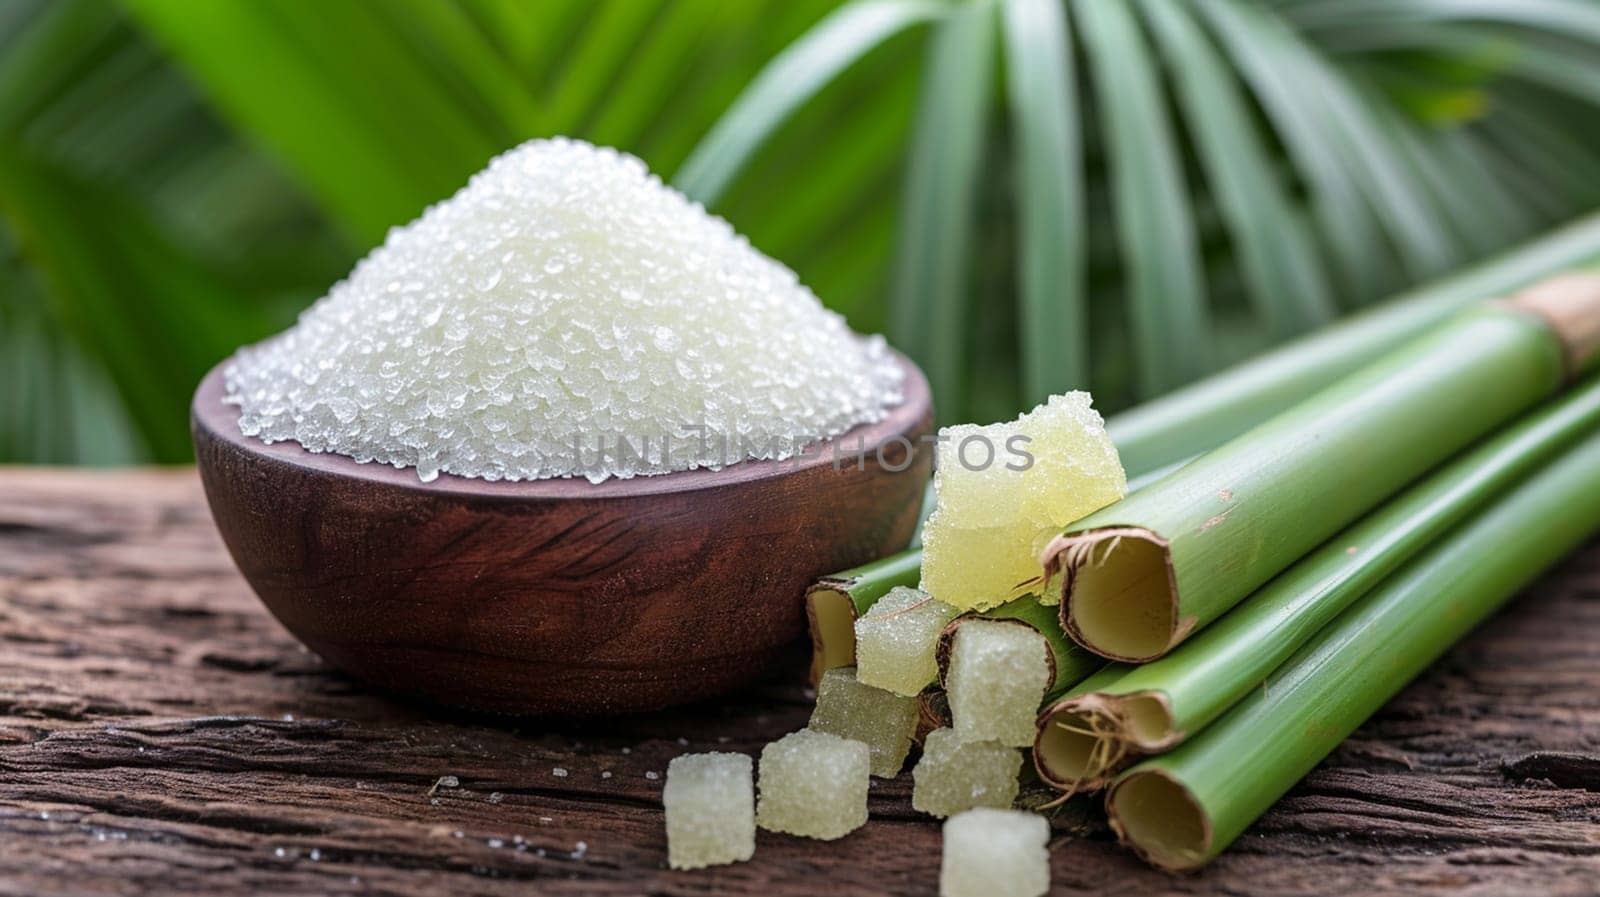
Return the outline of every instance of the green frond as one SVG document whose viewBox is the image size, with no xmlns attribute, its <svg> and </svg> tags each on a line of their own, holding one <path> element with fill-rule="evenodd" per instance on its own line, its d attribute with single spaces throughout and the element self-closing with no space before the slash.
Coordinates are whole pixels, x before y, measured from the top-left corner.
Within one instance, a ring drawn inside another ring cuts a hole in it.
<svg viewBox="0 0 1600 897">
<path fill-rule="evenodd" d="M 1071 7 L 1085 43 L 1107 147 L 1115 213 L 1126 273 L 1127 295 L 1141 388 L 1145 395 L 1158 394 L 1188 382 L 1212 368 L 1212 333 L 1193 205 L 1183 166 L 1183 153 L 1170 117 L 1158 70 L 1131 7 L 1123 0 L 1077 0 Z"/>
<path fill-rule="evenodd" d="M 1002 6 L 1008 89 L 1015 128 L 1015 174 L 1019 245 L 1020 359 L 1024 404 L 1043 402 L 1050 394 L 1089 385 L 1088 323 L 1085 298 L 1084 193 L 1081 139 L 1073 55 L 1067 20 L 1059 0 L 1005 0 Z"/>
<path fill-rule="evenodd" d="M 839 9 L 778 56 L 757 77 L 686 160 L 672 181 L 684 192 L 706 204 L 714 204 L 754 152 L 789 115 L 860 58 L 903 29 L 943 14 L 939 4 L 917 0 L 856 0 Z"/>
<path fill-rule="evenodd" d="M 932 386 L 939 415 L 946 420 L 957 419 L 961 409 L 966 352 L 970 264 L 973 250 L 976 196 L 987 126 L 997 13 L 991 0 L 976 0 L 953 11 L 939 23 L 928 53 L 927 74 L 921 93 L 901 209 L 894 281 L 889 301 L 890 337 L 923 367 Z"/>
<path fill-rule="evenodd" d="M 291 320 L 392 228 L 458 189 L 489 157 L 527 138 L 563 133 L 632 151 L 788 265 L 860 330 L 886 330 L 933 378 L 943 421 L 1006 416 L 1060 389 L 1090 387 L 1110 413 L 1436 274 L 1452 271 L 1600 204 L 1600 7 L 1589 0 L 973 0 L 419 0 L 262 3 L 255 0 L 16 0 L 0 5 L 0 244 L 7 252 L 0 273 L 0 461 L 179 459 L 187 452 L 180 416 L 198 366 Z M 170 349 L 137 351 L 151 338 Z"/>
</svg>

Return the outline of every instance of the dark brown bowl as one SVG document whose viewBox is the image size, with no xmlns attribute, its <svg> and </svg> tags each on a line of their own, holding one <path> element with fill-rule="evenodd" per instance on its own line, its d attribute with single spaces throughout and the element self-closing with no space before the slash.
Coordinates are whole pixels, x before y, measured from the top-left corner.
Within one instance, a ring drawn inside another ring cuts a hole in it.
<svg viewBox="0 0 1600 897">
<path fill-rule="evenodd" d="M 932 457 L 918 441 L 933 425 L 928 386 L 916 366 L 904 360 L 907 399 L 884 420 L 807 450 L 801 458 L 590 484 L 584 480 L 493 482 L 444 475 L 425 485 L 414 471 L 308 452 L 295 443 L 264 444 L 239 432 L 236 407 L 224 404 L 221 365 L 201 381 L 191 411 L 198 468 L 214 518 L 236 563 L 263 602 L 290 631 L 331 663 L 385 689 L 454 707 L 520 714 L 599 714 L 655 709 L 726 693 L 773 671 L 806 633 L 802 592 L 815 577 L 879 557 L 903 546 L 913 530 Z"/>
</svg>

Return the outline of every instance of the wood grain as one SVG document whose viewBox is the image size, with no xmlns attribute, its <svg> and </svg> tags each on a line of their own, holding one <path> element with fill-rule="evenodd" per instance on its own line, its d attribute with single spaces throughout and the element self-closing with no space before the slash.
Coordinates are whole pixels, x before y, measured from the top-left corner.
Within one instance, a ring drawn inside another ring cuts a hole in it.
<svg viewBox="0 0 1600 897">
<path fill-rule="evenodd" d="M 808 698 L 800 688 L 773 684 L 719 703 L 607 720 L 526 723 L 430 713 L 375 693 L 309 654 L 262 609 L 233 567 L 214 530 L 192 471 L 98 473 L 0 469 L 0 894 L 803 895 L 933 894 L 937 880 L 938 826 L 910 811 L 907 781 L 874 784 L 869 826 L 841 841 L 822 844 L 763 832 L 749 864 L 693 873 L 665 871 L 659 777 L 671 757 L 689 750 L 759 751 L 763 742 L 805 724 Z M 1060 894 L 1593 894 L 1600 876 L 1600 546 L 1593 546 L 1546 578 L 1390 704 L 1206 872 L 1176 879 L 1143 868 L 1100 833 L 1057 839 L 1053 875 Z"/>
</svg>

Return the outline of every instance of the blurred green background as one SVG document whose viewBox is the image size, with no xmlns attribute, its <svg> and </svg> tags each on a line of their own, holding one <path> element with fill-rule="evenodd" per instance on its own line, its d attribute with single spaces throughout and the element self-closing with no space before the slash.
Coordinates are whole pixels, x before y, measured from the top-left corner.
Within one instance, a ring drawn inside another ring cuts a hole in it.
<svg viewBox="0 0 1600 897">
<path fill-rule="evenodd" d="M 1600 204 L 1600 4 L 1585 0 L 457 0 L 6 0 L 0 17 L 0 462 L 107 463 L 187 460 L 187 399 L 202 373 L 236 347 L 285 327 L 396 225 L 454 191 L 495 153 L 530 137 L 565 133 L 632 151 L 787 264 L 860 330 L 886 332 L 930 373 L 944 420 L 1000 418 L 1061 388 L 1092 387 L 1103 410 L 1114 411 L 1427 278 L 1451 271 Z"/>
</svg>

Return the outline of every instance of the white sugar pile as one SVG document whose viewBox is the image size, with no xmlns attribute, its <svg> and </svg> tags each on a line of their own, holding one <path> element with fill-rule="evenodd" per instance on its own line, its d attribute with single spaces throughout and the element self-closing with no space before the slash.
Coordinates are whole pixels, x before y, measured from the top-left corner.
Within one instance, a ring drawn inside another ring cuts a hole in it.
<svg viewBox="0 0 1600 897">
<path fill-rule="evenodd" d="M 882 418 L 901 398 L 901 374 L 881 338 L 859 338 L 783 266 L 754 249 L 726 223 L 664 185 L 633 157 L 573 140 L 532 141 L 501 155 L 462 190 L 390 236 L 284 334 L 240 353 L 226 371 L 228 401 L 241 407 L 241 431 L 269 442 L 293 439 L 309 450 L 414 468 L 425 482 L 444 472 L 493 481 L 585 476 L 592 481 L 791 456 L 803 446 Z"/>
</svg>

